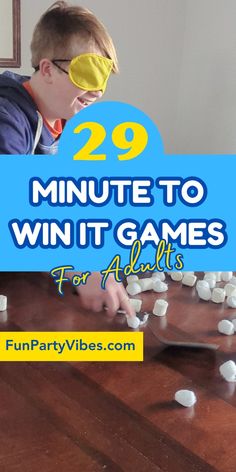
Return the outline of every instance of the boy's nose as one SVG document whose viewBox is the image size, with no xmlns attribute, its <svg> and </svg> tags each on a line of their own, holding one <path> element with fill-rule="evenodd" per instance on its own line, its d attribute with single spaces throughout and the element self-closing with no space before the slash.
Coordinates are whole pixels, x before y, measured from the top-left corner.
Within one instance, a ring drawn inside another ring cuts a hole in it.
<svg viewBox="0 0 236 472">
<path fill-rule="evenodd" d="M 89 96 L 94 99 L 96 99 L 101 98 L 101 97 L 103 94 L 104 93 L 100 90 L 98 91 L 89 92 Z"/>
</svg>

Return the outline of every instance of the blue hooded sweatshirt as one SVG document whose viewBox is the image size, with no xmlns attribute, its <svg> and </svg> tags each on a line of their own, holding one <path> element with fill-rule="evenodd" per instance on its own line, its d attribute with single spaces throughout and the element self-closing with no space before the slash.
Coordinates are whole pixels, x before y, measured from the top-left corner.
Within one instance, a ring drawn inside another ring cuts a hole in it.
<svg viewBox="0 0 236 472">
<path fill-rule="evenodd" d="M 23 82 L 29 80 L 29 77 L 22 76 L 9 72 L 0 73 L 0 154 L 56 154 L 58 141 L 55 141 L 47 127 L 44 125 L 42 116 L 37 109 L 36 105 L 26 89 L 22 86 Z"/>
</svg>

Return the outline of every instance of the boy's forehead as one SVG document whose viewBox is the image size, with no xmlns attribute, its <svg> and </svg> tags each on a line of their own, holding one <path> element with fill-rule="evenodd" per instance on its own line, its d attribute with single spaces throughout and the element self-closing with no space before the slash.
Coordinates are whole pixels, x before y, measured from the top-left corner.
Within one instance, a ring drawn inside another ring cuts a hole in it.
<svg viewBox="0 0 236 472">
<path fill-rule="evenodd" d="M 99 55 L 103 55 L 100 49 L 96 44 L 94 41 L 87 41 L 79 39 L 76 39 L 78 40 L 74 42 L 71 52 L 72 53 L 72 57 L 74 57 L 78 56 L 82 54 L 94 53 Z"/>
</svg>

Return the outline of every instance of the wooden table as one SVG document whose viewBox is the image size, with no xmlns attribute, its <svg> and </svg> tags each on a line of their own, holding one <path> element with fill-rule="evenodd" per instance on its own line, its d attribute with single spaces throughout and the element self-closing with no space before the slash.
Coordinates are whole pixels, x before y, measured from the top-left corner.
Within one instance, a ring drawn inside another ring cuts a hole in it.
<svg viewBox="0 0 236 472">
<path fill-rule="evenodd" d="M 199 301 L 194 289 L 183 287 L 179 283 L 169 281 L 169 292 L 163 296 L 169 301 L 168 317 L 154 318 L 143 329 L 145 333 L 145 361 L 141 363 L 33 363 L 0 363 L 0 472 L 50 472 L 124 471 L 139 472 L 165 471 L 172 472 L 208 472 L 213 471 L 236 472 L 236 408 L 235 383 L 228 383 L 220 377 L 218 369 L 220 364 L 229 359 L 236 360 L 236 337 L 219 335 L 217 331 L 217 322 L 225 317 L 236 318 L 236 310 L 228 309 L 221 305 Z M 9 305 L 7 313 L 0 313 L 0 326 L 2 331 L 117 331 L 128 330 L 123 315 L 118 315 L 112 321 L 105 313 L 95 314 L 87 312 L 80 307 L 79 297 L 73 295 L 69 286 L 64 297 L 59 297 L 52 279 L 45 273 L 0 273 L 0 293 L 7 295 Z M 173 348 L 163 349 L 154 335 L 158 331 L 172 338 L 200 340 L 221 344 L 217 352 Z M 184 408 L 173 401 L 175 391 L 185 388 L 194 390 L 198 400 L 193 408 Z M 143 295 L 144 309 L 151 309 L 157 295 L 150 292 Z"/>
</svg>

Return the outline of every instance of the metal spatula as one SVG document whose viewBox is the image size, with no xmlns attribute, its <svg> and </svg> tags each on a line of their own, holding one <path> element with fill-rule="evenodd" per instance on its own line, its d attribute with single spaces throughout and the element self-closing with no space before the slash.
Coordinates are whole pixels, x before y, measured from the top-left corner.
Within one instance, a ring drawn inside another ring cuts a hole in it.
<svg viewBox="0 0 236 472">
<path fill-rule="evenodd" d="M 219 347 L 219 345 L 212 343 L 199 342 L 191 341 L 180 341 L 170 340 L 164 337 L 152 329 L 151 323 L 149 323 L 149 329 L 151 330 L 153 334 L 159 342 L 166 346 L 181 347 L 185 348 L 204 349 L 217 350 Z"/>
<path fill-rule="evenodd" d="M 185 348 L 202 349 L 217 350 L 219 347 L 219 345 L 212 343 L 199 342 L 187 341 L 176 341 L 170 340 L 164 337 L 152 329 L 149 316 L 149 313 L 145 312 L 144 312 L 137 314 L 140 319 L 142 324 L 144 324 L 149 320 L 148 326 L 149 328 L 152 332 L 159 342 L 166 346 L 181 347 Z M 123 314 L 125 314 L 124 310 L 118 310 L 118 313 Z"/>
<path fill-rule="evenodd" d="M 151 330 L 155 336 L 158 340 L 160 342 L 164 345 L 169 346 L 180 347 L 189 348 L 204 349 L 217 350 L 219 347 L 219 345 L 215 344 L 208 343 L 202 342 L 182 341 L 175 341 L 169 340 L 165 338 L 158 333 L 158 334 L 151 329 Z M 150 324 L 149 327 L 150 329 Z"/>
</svg>

